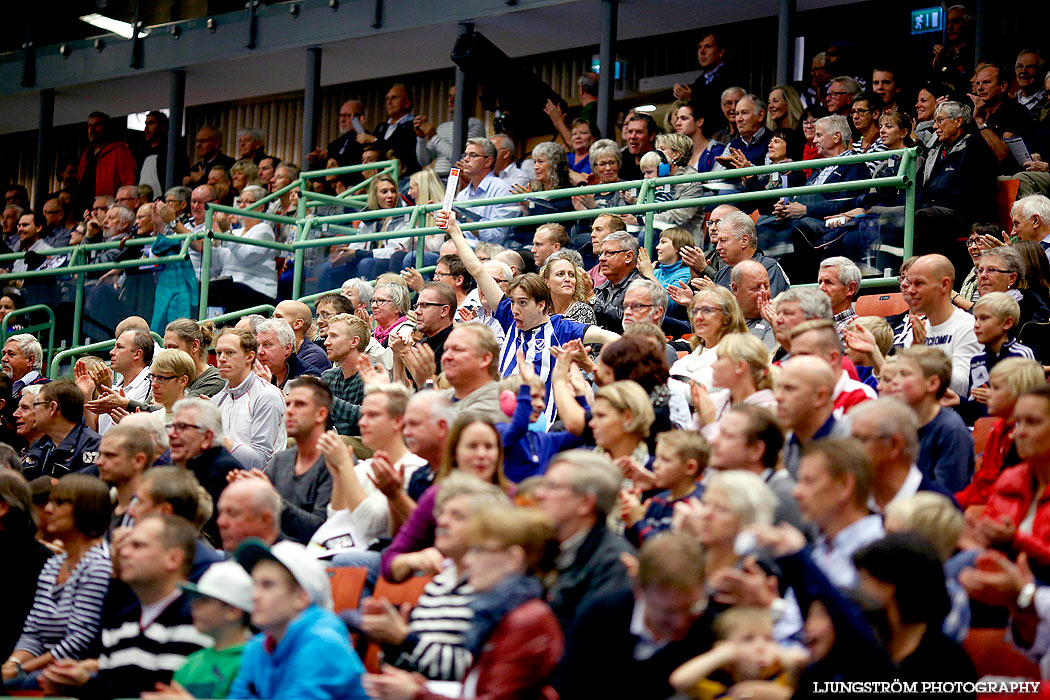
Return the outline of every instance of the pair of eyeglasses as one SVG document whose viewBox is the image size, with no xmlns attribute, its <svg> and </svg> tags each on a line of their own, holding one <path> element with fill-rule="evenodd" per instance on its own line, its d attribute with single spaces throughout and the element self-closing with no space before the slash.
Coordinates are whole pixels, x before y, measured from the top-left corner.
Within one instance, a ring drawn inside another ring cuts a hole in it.
<svg viewBox="0 0 1050 700">
<path fill-rule="evenodd" d="M 596 256 L 600 259 L 607 258 L 611 257 L 620 253 L 629 252 L 627 249 L 620 249 L 622 250 L 606 251 L 602 251 Z"/>
<path fill-rule="evenodd" d="M 149 374 L 148 377 L 150 381 L 169 381 L 177 378 L 177 375 L 171 375 L 169 376 L 153 374 Z"/>
<path fill-rule="evenodd" d="M 170 431 L 180 433 L 191 429 L 201 431 L 202 427 L 198 425 L 181 422 L 173 422 L 169 427 Z"/>
<path fill-rule="evenodd" d="M 417 302 L 413 308 L 418 309 L 421 307 L 431 306 L 434 307 L 440 307 L 449 306 L 446 304 L 431 302 Z"/>
</svg>

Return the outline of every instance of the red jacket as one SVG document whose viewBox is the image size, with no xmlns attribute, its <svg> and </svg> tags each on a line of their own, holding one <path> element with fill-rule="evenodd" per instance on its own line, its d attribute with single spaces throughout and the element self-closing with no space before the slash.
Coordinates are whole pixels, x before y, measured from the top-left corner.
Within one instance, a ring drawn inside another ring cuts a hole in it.
<svg viewBox="0 0 1050 700">
<path fill-rule="evenodd" d="M 137 164 L 127 144 L 123 142 L 111 142 L 104 145 L 97 155 L 96 160 L 95 189 L 94 196 L 115 196 L 118 189 L 122 186 L 135 185 L 138 181 L 138 173 Z M 87 166 L 89 149 L 94 148 L 90 144 L 82 153 L 77 173 L 78 181 L 82 182 Z"/>
<path fill-rule="evenodd" d="M 474 672 L 478 674 L 476 700 L 556 700 L 557 694 L 549 684 L 563 651 L 563 636 L 559 623 L 548 605 L 539 599 L 526 602 L 508 613 L 497 626 L 467 673 L 468 679 Z M 448 700 L 443 696 L 422 689 L 416 696 L 416 700 Z"/>
<path fill-rule="evenodd" d="M 957 502 L 962 509 L 986 504 L 1003 469 L 1005 457 L 1009 452 L 1013 443 L 1013 423 L 1000 418 L 990 430 L 981 461 L 981 466 L 974 475 L 972 482 L 964 489 L 956 493 L 955 497 Z"/>
<path fill-rule="evenodd" d="M 988 500 L 988 504 L 983 516 L 1001 522 L 1003 518 L 1009 519 L 1015 526 L 1019 526 L 1028 513 L 1036 487 L 1036 482 L 1031 468 L 1027 462 L 1023 462 L 1017 466 L 1004 470 L 996 481 Z M 1050 564 L 1050 487 L 1043 492 L 1038 504 L 1031 532 L 1027 534 L 1016 532 L 1011 546 L 1019 552 L 1024 552 L 1043 565 Z"/>
</svg>

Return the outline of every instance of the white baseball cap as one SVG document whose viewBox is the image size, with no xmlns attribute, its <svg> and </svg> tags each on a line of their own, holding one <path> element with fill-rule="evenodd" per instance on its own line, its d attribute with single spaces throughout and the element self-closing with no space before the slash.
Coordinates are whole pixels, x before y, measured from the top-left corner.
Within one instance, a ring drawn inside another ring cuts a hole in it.
<svg viewBox="0 0 1050 700">
<path fill-rule="evenodd" d="M 258 562 L 265 559 L 275 561 L 285 567 L 292 575 L 301 588 L 306 591 L 312 603 L 329 610 L 334 609 L 329 579 L 323 564 L 308 552 L 305 546 L 291 541 L 281 541 L 269 547 L 259 538 L 248 538 L 238 547 L 235 554 L 236 561 L 250 574 Z"/>
<path fill-rule="evenodd" d="M 251 614 L 253 607 L 252 594 L 253 582 L 250 576 L 241 565 L 233 561 L 223 561 L 211 564 L 196 584 L 189 582 L 180 582 L 179 586 L 191 595 L 213 598 Z"/>
</svg>

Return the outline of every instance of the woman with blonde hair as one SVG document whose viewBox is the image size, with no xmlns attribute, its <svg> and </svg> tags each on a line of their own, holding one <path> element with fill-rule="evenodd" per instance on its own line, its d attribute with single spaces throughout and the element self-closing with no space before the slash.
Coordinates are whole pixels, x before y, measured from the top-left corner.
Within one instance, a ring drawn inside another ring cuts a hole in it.
<svg viewBox="0 0 1050 700">
<path fill-rule="evenodd" d="M 469 582 L 478 597 L 470 605 L 475 611 L 470 627 L 463 635 L 464 646 L 472 653 L 473 661 L 463 685 L 474 687 L 469 697 L 538 699 L 557 696 L 550 683 L 564 649 L 563 636 L 558 620 L 543 598 L 543 586 L 536 577 L 545 573 L 546 557 L 553 541 L 554 526 L 546 515 L 535 509 L 494 506 L 478 510 L 465 525 L 465 534 L 470 547 L 463 559 Z M 378 674 L 367 675 L 363 684 L 370 697 L 380 700 L 441 699 L 453 697 L 426 689 L 424 677 L 388 665 Z"/>
<path fill-rule="evenodd" d="M 804 107 L 798 92 L 792 85 L 776 85 L 769 92 L 765 127 L 771 131 L 784 130 L 798 132 Z"/>
<path fill-rule="evenodd" d="M 638 383 L 630 380 L 611 382 L 600 388 L 595 394 L 594 405 L 589 425 L 592 432 L 597 451 L 607 455 L 615 461 L 627 456 L 640 466 L 648 466 L 651 461 L 646 441 L 655 416 L 648 394 Z"/>
<path fill-rule="evenodd" d="M 181 349 L 164 349 L 157 353 L 152 360 L 150 376 L 154 401 L 164 406 L 164 423 L 169 426 L 174 419 L 173 406 L 177 401 L 186 397 L 186 390 L 196 377 L 196 366 L 192 357 Z"/>
<path fill-rule="evenodd" d="M 445 187 L 431 166 L 410 175 L 408 198 L 414 204 L 432 204 L 443 201 Z M 423 266 L 430 266 L 436 263 L 441 246 L 446 238 L 441 234 L 425 236 Z M 408 245 L 408 250 L 397 264 L 391 265 L 391 269 L 403 270 L 412 267 L 416 267 L 418 238 L 413 238 L 402 241 Z M 416 228 L 435 227 L 434 213 L 430 212 L 416 222 Z"/>
<path fill-rule="evenodd" d="M 748 333 L 747 328 L 738 303 L 730 290 L 717 284 L 694 293 L 686 309 L 694 332 L 689 342 L 694 349 L 691 353 L 675 362 L 670 371 L 672 379 L 687 382 L 694 380 L 708 389 L 712 388 L 712 367 L 716 358 L 715 348 L 721 339 L 730 333 Z"/>
<path fill-rule="evenodd" d="M 761 340 L 749 333 L 733 333 L 722 338 L 716 347 L 716 358 L 712 366 L 712 383 L 714 387 L 724 390 L 712 397 L 702 385 L 693 382 L 693 396 L 697 417 L 697 426 L 710 441 L 718 434 L 718 422 L 731 406 L 740 403 L 755 405 L 776 411 L 776 401 L 772 392 L 773 380 L 770 370 L 769 351 Z"/>
<path fill-rule="evenodd" d="M 576 263 L 572 256 L 573 251 L 555 251 L 548 258 L 545 264 L 540 270 L 539 275 L 548 286 L 553 306 L 553 312 L 571 320 L 592 324 L 597 323 L 593 308 L 587 301 L 593 295 L 593 281 L 583 268 Z"/>
<path fill-rule="evenodd" d="M 215 325 L 210 321 L 197 322 L 189 318 L 178 318 L 168 323 L 164 330 L 163 340 L 165 349 L 177 349 L 186 352 L 194 361 L 196 371 L 193 379 L 186 389 L 186 397 L 213 396 L 223 388 L 225 381 L 220 375 L 217 368 L 208 363 L 208 353 L 216 333 Z"/>
</svg>

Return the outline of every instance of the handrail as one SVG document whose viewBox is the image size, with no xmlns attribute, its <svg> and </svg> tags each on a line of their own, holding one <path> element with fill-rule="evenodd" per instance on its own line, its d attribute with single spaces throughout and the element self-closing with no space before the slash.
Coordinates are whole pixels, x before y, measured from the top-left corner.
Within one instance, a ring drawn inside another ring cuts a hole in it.
<svg viewBox="0 0 1050 700">
<path fill-rule="evenodd" d="M 67 358 L 109 349 L 115 346 L 116 340 L 112 339 L 81 346 L 75 347 L 60 351 L 51 361 L 49 374 L 47 375 L 52 379 L 57 379 L 59 369 L 63 360 Z M 151 336 L 159 345 L 164 343 L 163 337 L 154 332 L 150 331 Z"/>
<path fill-rule="evenodd" d="M 275 307 L 272 305 L 264 304 L 237 311 L 224 314 L 207 319 L 218 325 L 231 320 L 238 320 L 245 316 L 257 313 L 272 313 Z"/>
<path fill-rule="evenodd" d="M 48 306 L 44 304 L 35 304 L 8 312 L 0 323 L 0 346 L 4 345 L 11 336 L 26 333 L 35 335 L 39 331 L 48 330 L 48 342 L 45 352 L 46 359 L 42 362 L 42 366 L 47 366 L 54 352 L 54 339 L 55 317 L 54 311 Z M 46 323 L 30 324 L 18 330 L 14 330 L 10 326 L 12 317 L 25 316 L 41 311 L 47 314 L 49 319 Z"/>
<path fill-rule="evenodd" d="M 457 202 L 457 206 L 476 207 L 523 202 L 530 198 L 561 199 L 572 196 L 638 189 L 636 204 L 534 215 L 459 224 L 464 231 L 535 225 L 544 223 L 593 219 L 603 214 L 644 215 L 645 245 L 651 250 L 654 235 L 653 220 L 656 213 L 680 208 L 709 207 L 725 203 L 736 204 L 778 197 L 887 187 L 905 190 L 904 255 L 909 257 L 913 249 L 917 149 L 911 149 L 757 166 L 735 170 L 677 175 Z M 256 203 L 256 208 L 298 187 L 300 194 L 294 216 L 251 210 L 250 217 L 296 228 L 290 241 L 262 241 L 214 231 L 213 217 L 216 212 L 244 216 L 245 210 L 212 203 L 206 208 L 204 231 L 173 236 L 183 241 L 178 254 L 157 258 L 143 258 L 115 263 L 80 263 L 91 251 L 145 245 L 157 240 L 153 237 L 68 246 L 46 252 L 52 255 L 70 255 L 72 265 L 48 270 L 0 274 L 0 281 L 17 278 L 76 276 L 77 288 L 74 325 L 75 343 L 78 338 L 85 282 L 87 273 L 188 261 L 190 241 L 203 239 L 208 241 L 201 251 L 200 320 L 206 318 L 211 274 L 212 240 L 266 248 L 294 259 L 293 298 L 299 298 L 305 271 L 304 251 L 341 244 L 410 238 L 416 240 L 417 266 L 422 265 L 426 236 L 446 234 L 436 226 L 419 226 L 424 216 L 441 208 L 441 204 L 418 204 L 387 209 L 318 216 L 310 208 L 323 205 L 347 206 L 346 191 L 339 198 L 309 191 L 309 179 L 366 170 L 397 171 L 395 160 L 300 173 L 299 179 Z M 899 157 L 901 161 L 895 176 L 818 185 L 804 185 L 772 191 L 744 191 L 660 202 L 652 201 L 656 186 L 736 179 L 745 176 L 893 159 Z M 395 231 L 361 234 L 346 224 L 408 216 L 410 227 Z M 896 277 L 864 279 L 862 286 L 878 286 L 895 283 Z M 318 229 L 338 235 L 309 239 L 310 231 Z M 0 256 L 0 261 L 24 257 L 24 252 Z M 247 312 L 223 315 L 232 320 Z M 317 298 L 321 293 L 302 298 Z"/>
</svg>

